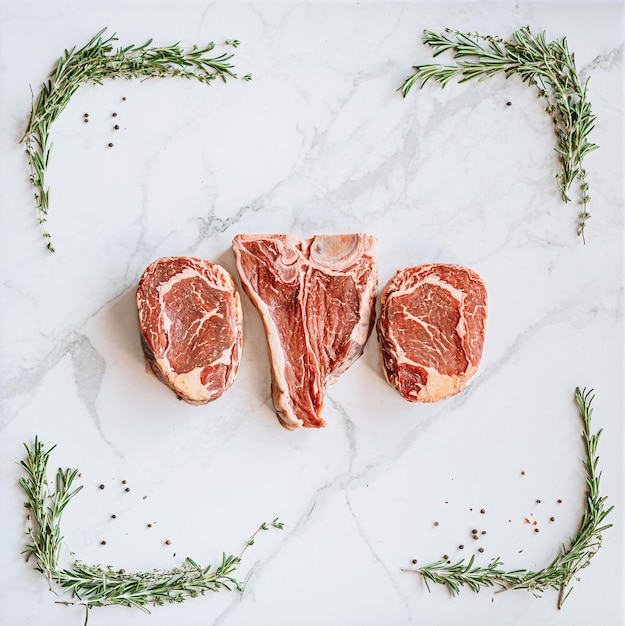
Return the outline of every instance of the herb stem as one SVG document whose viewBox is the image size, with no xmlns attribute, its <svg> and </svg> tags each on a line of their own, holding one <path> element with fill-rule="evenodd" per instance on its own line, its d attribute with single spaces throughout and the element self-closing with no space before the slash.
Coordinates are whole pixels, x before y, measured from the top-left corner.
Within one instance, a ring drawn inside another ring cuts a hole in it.
<svg viewBox="0 0 625 626">
<path fill-rule="evenodd" d="M 52 145 L 50 138 L 50 127 L 63 111 L 81 84 L 103 84 L 104 79 L 137 79 L 179 77 L 210 83 L 219 77 L 225 82 L 230 78 L 237 79 L 231 60 L 234 56 L 228 52 L 210 56 L 216 45 L 212 42 L 205 46 L 182 47 L 177 44 L 164 47 L 150 47 L 151 39 L 140 46 L 131 45 L 115 49 L 112 43 L 118 40 L 115 34 L 103 39 L 106 29 L 101 29 L 88 43 L 78 50 L 74 47 L 64 52 L 49 75 L 48 80 L 42 84 L 40 93 L 36 99 L 31 85 L 31 110 L 27 126 L 20 143 L 24 142 L 30 166 L 30 180 L 33 186 L 39 222 L 49 251 L 55 251 L 46 223 L 50 204 L 50 191 L 47 181 L 47 171 Z M 227 40 L 223 45 L 235 48 L 239 46 L 239 40 Z M 242 79 L 249 80 L 252 76 L 246 75 Z"/>
<path fill-rule="evenodd" d="M 474 566 L 474 557 L 451 564 L 441 560 L 417 569 L 405 570 L 418 573 L 422 576 L 428 589 L 430 582 L 445 585 L 452 595 L 457 595 L 462 587 L 467 586 L 477 593 L 482 587 L 499 587 L 498 593 L 515 589 L 527 589 L 537 596 L 549 589 L 559 590 L 557 604 L 559 610 L 572 590 L 571 584 L 582 569 L 588 566 L 602 544 L 602 533 L 613 525 L 603 523 L 614 507 L 605 508 L 606 497 L 600 494 L 601 473 L 598 468 L 597 446 L 602 430 L 594 434 L 591 430 L 593 392 L 576 388 L 575 399 L 583 424 L 582 434 L 586 455 L 583 465 L 586 471 L 586 483 L 588 490 L 585 508 L 577 534 L 569 540 L 568 547 L 563 544 L 561 550 L 547 566 L 539 571 L 515 570 L 508 572 L 500 568 L 503 563 L 499 557 L 493 558 L 486 567 Z"/>
<path fill-rule="evenodd" d="M 585 243 L 585 227 L 590 216 L 587 207 L 589 201 L 587 176 L 583 164 L 583 158 L 598 147 L 588 141 L 588 136 L 593 129 L 596 118 L 587 99 L 587 80 L 583 85 L 579 78 L 575 63 L 574 55 L 570 53 L 566 38 L 547 43 L 544 32 L 535 36 L 527 26 L 514 32 L 510 41 L 490 36 L 464 33 L 447 28 L 442 35 L 426 30 L 423 41 L 434 50 L 434 58 L 446 51 L 452 52 L 456 65 L 425 64 L 413 67 L 413 74 L 406 79 L 399 89 L 405 97 L 413 86 L 419 83 L 421 88 L 431 79 L 444 87 L 454 78 L 458 78 L 460 83 L 475 79 L 480 81 L 503 72 L 505 79 L 516 73 L 523 81 L 537 88 L 539 97 L 546 101 L 545 109 L 552 119 L 560 168 L 557 175 L 558 187 L 562 200 L 567 203 L 571 200 L 568 192 L 576 179 L 579 184 L 581 210 L 578 215 L 577 233 Z"/>
<path fill-rule="evenodd" d="M 114 571 L 111 566 L 89 565 L 76 559 L 68 569 L 59 566 L 59 554 L 63 539 L 61 532 L 62 513 L 69 502 L 83 487 L 72 488 L 72 484 L 78 474 L 78 470 L 58 469 L 53 490 L 48 486 L 47 467 L 53 447 L 46 450 L 37 436 L 32 449 L 25 444 L 27 456 L 20 464 L 26 475 L 18 480 L 26 496 L 29 541 L 23 551 L 27 561 L 33 556 L 36 569 L 45 575 L 50 589 L 59 598 L 56 588 L 71 595 L 73 599 L 56 601 L 61 604 L 85 606 L 88 614 L 90 608 L 114 605 L 135 607 L 149 613 L 148 606 L 182 602 L 189 598 L 231 587 L 243 592 L 243 585 L 233 576 L 245 552 L 260 532 L 270 527 L 281 529 L 284 525 L 276 518 L 270 524 L 264 523 L 255 531 L 238 556 L 222 554 L 221 562 L 215 567 L 202 567 L 189 557 L 176 569 L 128 573 L 124 570 Z"/>
</svg>

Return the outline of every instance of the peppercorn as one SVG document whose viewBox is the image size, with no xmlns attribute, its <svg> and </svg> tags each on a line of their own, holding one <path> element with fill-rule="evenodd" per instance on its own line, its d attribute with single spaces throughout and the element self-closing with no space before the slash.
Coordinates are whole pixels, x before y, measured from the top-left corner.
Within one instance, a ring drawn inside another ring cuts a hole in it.
<svg viewBox="0 0 625 626">
<path fill-rule="evenodd" d="M 477 532 L 477 529 L 474 529 L 470 532 L 474 535 L 477 534 L 478 530 Z"/>
<path fill-rule="evenodd" d="M 535 528 L 534 531 L 535 533 L 539 533 L 540 532 L 539 528 Z"/>
<path fill-rule="evenodd" d="M 552 522 L 556 521 L 555 520 L 555 517 L 551 517 L 550 520 Z"/>
<path fill-rule="evenodd" d="M 148 523 L 147 526 L 149 528 L 151 528 L 153 526 L 152 523 Z"/>
<path fill-rule="evenodd" d="M 108 146 L 108 147 L 112 148 L 114 144 L 113 143 L 109 143 Z"/>
<path fill-rule="evenodd" d="M 166 545 L 171 545 L 172 541 L 171 543 L 171 540 L 167 539 L 165 542 Z"/>
<path fill-rule="evenodd" d="M 437 521 L 435 521 L 434 524 L 434 526 L 439 526 L 439 522 Z"/>
<path fill-rule="evenodd" d="M 117 572 L 120 574 L 125 574 L 126 572 L 126 570 L 125 569 L 121 569 Z"/>
<path fill-rule="evenodd" d="M 104 484 L 100 484 L 99 487 L 99 489 L 103 490 L 105 487 L 105 485 Z"/>
<path fill-rule="evenodd" d="M 413 559 L 412 562 L 413 565 L 416 565 L 418 563 L 417 559 Z"/>
<path fill-rule="evenodd" d="M 541 502 L 540 498 L 539 500 L 538 498 L 536 501 L 537 504 L 540 504 Z"/>
<path fill-rule="evenodd" d="M 118 130 L 120 128 L 119 125 L 116 124 L 114 127 L 115 130 Z"/>
<path fill-rule="evenodd" d="M 87 123 L 89 122 L 89 119 L 88 118 L 84 118 L 84 122 Z"/>
<path fill-rule="evenodd" d="M 507 103 L 506 101 L 506 106 L 511 106 L 512 104 L 511 100 L 510 102 L 509 100 Z"/>
<path fill-rule="evenodd" d="M 485 509 L 482 508 L 480 511 L 481 514 L 485 514 L 486 510 L 485 512 Z"/>
<path fill-rule="evenodd" d="M 443 560 L 448 560 L 449 558 L 449 556 L 445 554 L 444 556 L 443 554 Z"/>
<path fill-rule="evenodd" d="M 476 534 L 474 534 L 473 537 L 474 540 L 478 540 L 479 538 L 480 537 Z"/>
<path fill-rule="evenodd" d="M 487 533 L 487 531 L 486 530 L 482 530 L 481 533 L 482 535 L 486 535 Z"/>
<path fill-rule="evenodd" d="M 462 544 L 461 544 L 457 547 L 461 550 L 464 549 L 464 545 Z"/>
<path fill-rule="evenodd" d="M 561 504 L 562 502 L 561 498 L 560 500 L 559 498 L 557 501 L 558 504 Z"/>
<path fill-rule="evenodd" d="M 116 111 L 115 113 L 114 111 L 112 114 L 113 117 L 116 117 L 117 115 Z"/>
<path fill-rule="evenodd" d="M 84 113 L 84 117 L 87 118 L 89 117 L 89 113 Z"/>
<path fill-rule="evenodd" d="M 116 514 L 112 514 L 111 517 L 112 519 L 116 519 L 117 515 L 116 517 Z"/>
<path fill-rule="evenodd" d="M 106 545 L 106 540 L 102 540 L 101 543 L 101 545 Z"/>
<path fill-rule="evenodd" d="M 478 551 L 478 552 L 482 553 L 484 552 L 484 548 L 482 547 L 480 547 Z"/>
<path fill-rule="evenodd" d="M 125 489 L 125 492 L 129 492 L 130 490 L 129 486 L 128 488 L 127 486 Z"/>
<path fill-rule="evenodd" d="M 124 485 L 128 484 L 127 483 L 127 482 L 125 479 L 120 482 Z"/>
</svg>

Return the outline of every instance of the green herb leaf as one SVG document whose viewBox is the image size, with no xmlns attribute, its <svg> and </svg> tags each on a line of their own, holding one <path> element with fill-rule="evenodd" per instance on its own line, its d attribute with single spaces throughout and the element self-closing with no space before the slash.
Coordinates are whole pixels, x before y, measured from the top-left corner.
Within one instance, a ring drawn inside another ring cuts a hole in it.
<svg viewBox="0 0 625 626">
<path fill-rule="evenodd" d="M 495 37 L 464 33 L 449 29 L 441 34 L 426 30 L 423 41 L 434 50 L 434 57 L 450 51 L 457 63 L 450 65 L 427 64 L 413 67 L 414 72 L 405 81 L 399 89 L 405 97 L 414 85 L 419 84 L 421 88 L 430 80 L 439 83 L 443 88 L 455 77 L 460 83 L 476 79 L 480 81 L 502 73 L 506 78 L 514 74 L 537 89 L 538 96 L 546 101 L 545 109 L 552 119 L 557 142 L 555 150 L 559 154 L 560 169 L 557 175 L 558 187 L 563 201 L 570 202 L 569 191 L 574 181 L 578 179 L 581 192 L 580 202 L 582 209 L 578 216 L 577 233 L 585 240 L 585 228 L 590 215 L 587 209 L 589 199 L 586 172 L 583 166 L 583 158 L 598 147 L 587 140 L 596 120 L 587 97 L 587 81 L 583 82 L 579 78 L 573 54 L 569 53 L 566 38 L 547 43 L 545 33 L 534 35 L 527 26 L 513 32 L 511 42 Z"/>
<path fill-rule="evenodd" d="M 536 572 L 522 569 L 507 571 L 502 568 L 503 562 L 498 556 L 485 567 L 475 566 L 473 557 L 467 562 L 463 559 L 456 563 L 449 564 L 441 560 L 411 571 L 421 574 L 429 591 L 429 583 L 444 585 L 452 595 L 457 595 L 464 585 L 476 592 L 485 587 L 500 587 L 502 591 L 517 589 L 527 589 L 537 596 L 550 589 L 558 590 L 558 610 L 572 591 L 571 584 L 582 569 L 588 566 L 602 544 L 602 533 L 613 525 L 603 523 L 614 507 L 605 508 L 606 497 L 600 495 L 600 482 L 601 474 L 598 470 L 597 446 L 601 433 L 592 434 L 591 427 L 593 392 L 576 388 L 575 398 L 583 424 L 582 436 L 587 455 L 583 462 L 588 490 L 585 509 L 577 532 L 546 567 Z"/>
<path fill-rule="evenodd" d="M 243 587 L 234 575 L 244 553 L 261 531 L 269 527 L 264 522 L 246 543 L 238 556 L 223 553 L 221 563 L 215 567 L 201 567 L 192 559 L 187 557 L 181 566 L 172 570 L 159 570 L 131 573 L 97 565 L 89 565 L 77 560 L 67 569 L 59 568 L 59 553 L 63 538 L 61 532 L 62 513 L 71 499 L 81 490 L 82 486 L 72 490 L 72 484 L 78 474 L 77 470 L 57 470 L 54 492 L 50 490 L 47 475 L 47 467 L 50 454 L 54 447 L 46 449 L 36 436 L 33 448 L 25 444 L 27 455 L 19 464 L 27 477 L 19 477 L 19 483 L 25 493 L 29 541 L 22 552 L 28 561 L 32 556 L 36 563 L 36 569 L 44 574 L 51 588 L 56 586 L 72 595 L 73 600 L 62 601 L 63 605 L 83 605 L 88 613 L 90 608 L 112 605 L 135 607 L 149 613 L 147 606 L 178 602 L 224 588 L 242 591 Z M 277 528 L 283 528 L 276 518 L 271 525 Z"/>
<path fill-rule="evenodd" d="M 32 94 L 31 112 L 26 130 L 20 142 L 24 142 L 31 169 L 30 179 L 34 188 L 34 196 L 44 237 L 51 252 L 55 251 L 45 220 L 50 204 L 49 190 L 46 186 L 46 175 L 51 147 L 49 136 L 51 126 L 65 108 L 73 95 L 81 84 L 103 84 L 104 79 L 124 79 L 181 77 L 209 83 L 220 77 L 225 83 L 228 78 L 237 79 L 231 60 L 234 54 L 226 53 L 207 56 L 216 46 L 212 42 L 202 48 L 197 47 L 183 48 L 178 43 L 165 47 L 150 47 L 152 39 L 140 46 L 131 45 L 115 49 L 112 43 L 118 40 L 115 34 L 103 39 L 106 27 L 97 33 L 87 44 L 78 50 L 74 47 L 65 51 L 54 67 L 47 82 L 43 84 L 37 100 Z M 224 45 L 236 48 L 239 44 L 238 39 L 224 42 Z M 251 75 L 246 75 L 242 79 L 249 80 Z"/>
</svg>

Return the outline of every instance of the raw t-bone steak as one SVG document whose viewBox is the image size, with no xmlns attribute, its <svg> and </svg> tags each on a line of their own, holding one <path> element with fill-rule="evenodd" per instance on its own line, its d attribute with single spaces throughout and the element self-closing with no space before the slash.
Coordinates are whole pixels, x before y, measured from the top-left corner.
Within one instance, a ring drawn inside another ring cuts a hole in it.
<svg viewBox="0 0 625 626">
<path fill-rule="evenodd" d="M 482 354 L 487 313 L 487 293 L 482 279 L 472 270 L 459 265 L 429 264 L 398 271 L 383 291 L 381 297 L 381 310 L 377 325 L 377 330 L 385 374 L 388 381 L 406 400 L 432 402 L 455 395 L 464 389 L 467 381 L 476 373 Z"/>
<path fill-rule="evenodd" d="M 222 395 L 231 385 L 238 371 L 242 342 L 242 310 L 233 279 L 225 269 L 204 259 L 188 257 L 165 257 L 155 261 L 143 272 L 136 294 L 142 344 L 147 363 L 158 378 L 167 385 L 182 399 L 191 404 L 204 404 Z"/>
<path fill-rule="evenodd" d="M 311 427 L 315 429 L 326 425 L 321 415 L 328 385 L 334 383 L 361 354 L 374 324 L 374 309 L 377 292 L 377 264 L 374 256 L 375 238 L 365 234 L 319 235 L 307 240 L 284 234 L 269 235 L 237 235 L 233 241 L 233 249 L 243 286 L 261 316 L 265 328 L 271 361 L 272 377 L 271 392 L 278 418 L 285 428 Z"/>
</svg>

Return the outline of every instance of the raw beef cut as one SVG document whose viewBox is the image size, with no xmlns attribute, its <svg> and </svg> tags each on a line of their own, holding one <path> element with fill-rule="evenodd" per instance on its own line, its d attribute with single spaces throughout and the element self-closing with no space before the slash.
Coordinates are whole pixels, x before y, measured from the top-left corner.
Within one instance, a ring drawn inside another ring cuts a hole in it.
<svg viewBox="0 0 625 626">
<path fill-rule="evenodd" d="M 225 269 L 204 259 L 189 257 L 165 257 L 154 261 L 143 273 L 137 289 L 136 297 L 143 350 L 148 364 L 157 377 L 174 391 L 182 400 L 195 405 L 204 404 L 222 395 L 231 385 L 238 371 L 242 342 L 242 309 L 233 279 Z"/>
<path fill-rule="evenodd" d="M 361 354 L 374 324 L 374 309 L 377 292 L 377 265 L 374 256 L 375 238 L 365 234 L 319 235 L 303 240 L 287 234 L 268 235 L 237 235 L 232 243 L 243 286 L 261 316 L 266 332 L 272 368 L 272 399 L 279 419 L 284 427 L 291 430 L 301 427 L 321 428 L 326 423 L 321 416 L 328 384 L 334 383 Z"/>
<path fill-rule="evenodd" d="M 464 389 L 467 381 L 476 373 L 482 354 L 487 313 L 487 293 L 482 279 L 472 270 L 459 265 L 441 264 L 430 264 L 398 271 L 383 291 L 381 297 L 381 310 L 377 325 L 377 330 L 385 374 L 388 381 L 408 401 L 434 402 L 455 395 Z"/>
</svg>

